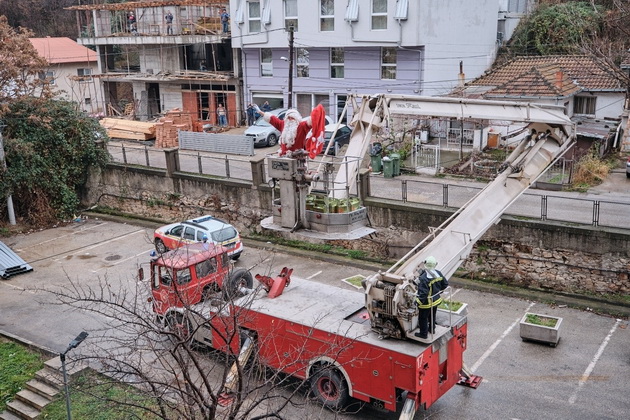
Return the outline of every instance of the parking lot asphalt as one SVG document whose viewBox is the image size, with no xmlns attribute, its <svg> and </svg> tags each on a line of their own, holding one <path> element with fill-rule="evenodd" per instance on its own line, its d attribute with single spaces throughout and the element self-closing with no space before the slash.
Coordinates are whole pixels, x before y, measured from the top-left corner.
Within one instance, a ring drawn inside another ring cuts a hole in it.
<svg viewBox="0 0 630 420">
<path fill-rule="evenodd" d="M 451 390 L 428 410 L 419 412 L 415 418 L 512 419 L 559 418 L 583 419 L 602 418 L 625 418 L 630 409 L 627 399 L 626 381 L 630 374 L 630 336 L 627 320 L 598 314 L 570 303 L 563 303 L 557 298 L 553 304 L 549 296 L 520 295 L 501 286 L 477 284 L 453 278 L 455 300 L 468 303 L 468 347 L 464 358 L 474 373 L 485 377 L 478 390 L 458 387 Z M 90 340 L 102 331 L 104 321 L 94 314 L 68 309 L 43 289 L 67 286 L 70 281 L 95 288 L 103 280 L 122 290 L 137 290 L 137 268 L 148 262 L 154 221 L 144 226 L 128 221 L 122 223 L 91 215 L 85 220 L 56 228 L 8 238 L 3 241 L 33 267 L 33 271 L 0 282 L 0 330 L 5 334 L 59 353 L 80 330 L 91 331 Z M 353 288 L 339 280 L 358 274 L 368 275 L 385 267 L 280 247 L 266 243 L 246 241 L 244 253 L 236 266 L 249 268 L 255 273 L 278 273 L 282 267 L 288 265 L 294 268 L 294 275 L 332 287 Z M 557 348 L 521 341 L 518 330 L 519 321 L 525 312 L 534 312 L 563 318 L 560 343 Z M 303 416 L 298 408 L 286 415 L 305 418 L 340 419 L 395 419 L 397 414 L 387 414 L 366 408 L 355 414 L 318 413 L 317 417 Z M 587 307 L 594 308 L 596 304 L 586 302 Z"/>
</svg>

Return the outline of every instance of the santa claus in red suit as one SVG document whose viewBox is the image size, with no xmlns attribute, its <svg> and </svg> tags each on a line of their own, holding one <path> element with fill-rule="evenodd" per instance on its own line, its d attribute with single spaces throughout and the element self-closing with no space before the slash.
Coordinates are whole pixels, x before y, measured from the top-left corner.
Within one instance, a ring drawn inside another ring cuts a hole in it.
<svg viewBox="0 0 630 420">
<path fill-rule="evenodd" d="M 283 120 L 268 112 L 262 112 L 256 105 L 256 112 L 262 113 L 264 119 L 281 132 L 279 140 L 280 148 L 279 155 L 291 157 L 294 152 L 301 150 L 306 150 L 311 160 L 322 151 L 324 134 L 325 120 L 325 112 L 323 107 L 320 103 L 311 113 L 310 118 L 303 119 L 300 113 L 294 109 L 288 109 Z"/>
</svg>

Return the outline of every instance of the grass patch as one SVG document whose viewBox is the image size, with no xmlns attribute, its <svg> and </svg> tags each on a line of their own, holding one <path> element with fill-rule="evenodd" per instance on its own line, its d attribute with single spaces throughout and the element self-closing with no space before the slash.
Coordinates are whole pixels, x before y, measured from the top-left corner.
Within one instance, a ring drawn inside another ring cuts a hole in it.
<svg viewBox="0 0 630 420">
<path fill-rule="evenodd" d="M 557 319 L 548 317 L 541 316 L 536 314 L 526 314 L 525 321 L 528 323 L 552 328 L 556 326 L 557 322 Z"/>
<path fill-rule="evenodd" d="M 362 288 L 362 284 L 361 283 L 365 278 L 365 276 L 361 275 L 356 275 L 348 278 L 342 279 L 342 281 L 352 285 L 353 286 L 358 288 Z"/>
<path fill-rule="evenodd" d="M 11 401 L 18 392 L 23 389 L 26 383 L 33 378 L 35 373 L 44 367 L 44 359 L 40 354 L 29 350 L 25 347 L 17 343 L 0 338 L 0 412 L 5 411 L 7 403 Z"/>
<path fill-rule="evenodd" d="M 140 407 L 145 407 L 157 410 L 157 405 L 155 401 L 143 395 L 136 389 L 129 385 L 116 382 L 87 368 L 72 379 L 70 387 L 71 407 L 72 417 L 77 419 L 108 420 L 143 419 L 149 420 L 159 418 Z M 66 419 L 66 407 L 64 394 L 60 392 L 53 402 L 46 406 L 42 412 L 41 418 L 51 420 L 59 420 Z M 173 418 L 178 418 L 175 414 Z"/>
<path fill-rule="evenodd" d="M 442 301 L 438 307 L 439 309 L 448 310 L 455 312 L 456 312 L 463 306 L 463 302 L 453 301 Z"/>
</svg>

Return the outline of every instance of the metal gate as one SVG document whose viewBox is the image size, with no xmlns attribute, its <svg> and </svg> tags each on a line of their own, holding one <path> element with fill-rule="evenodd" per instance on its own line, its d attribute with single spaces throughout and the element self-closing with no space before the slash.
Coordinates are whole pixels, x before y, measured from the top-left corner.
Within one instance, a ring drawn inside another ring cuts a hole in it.
<svg viewBox="0 0 630 420">
<path fill-rule="evenodd" d="M 412 160 L 416 172 L 434 175 L 438 173 L 440 166 L 440 149 L 439 145 L 434 145 L 416 144 L 413 150 Z"/>
</svg>

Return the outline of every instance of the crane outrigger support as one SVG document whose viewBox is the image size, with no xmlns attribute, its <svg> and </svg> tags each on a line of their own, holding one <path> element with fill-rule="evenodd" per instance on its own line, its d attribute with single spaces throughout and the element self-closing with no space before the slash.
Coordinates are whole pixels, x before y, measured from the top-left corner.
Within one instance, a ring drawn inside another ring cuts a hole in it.
<svg viewBox="0 0 630 420">
<path fill-rule="evenodd" d="M 457 384 L 475 389 L 482 383 L 483 377 L 476 375 L 472 374 L 472 373 L 464 363 L 460 372 L 460 379 Z"/>
<path fill-rule="evenodd" d="M 254 345 L 254 341 L 251 336 L 247 334 L 243 334 L 243 339 L 238 358 L 237 359 L 232 366 L 226 378 L 222 392 L 218 396 L 218 403 L 222 406 L 227 406 L 233 403 L 240 377 L 239 370 L 239 365 L 242 369 L 246 364 L 253 353 Z"/>
</svg>

